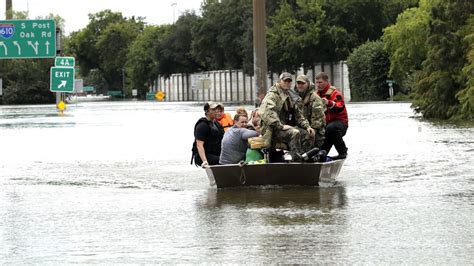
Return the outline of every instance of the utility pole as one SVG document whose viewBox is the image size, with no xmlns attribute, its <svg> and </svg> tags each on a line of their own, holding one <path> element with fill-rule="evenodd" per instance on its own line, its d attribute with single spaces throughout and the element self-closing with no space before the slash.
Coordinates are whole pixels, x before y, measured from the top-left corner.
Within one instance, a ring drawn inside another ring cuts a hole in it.
<svg viewBox="0 0 474 266">
<path fill-rule="evenodd" d="M 266 36 L 266 19 L 265 0 L 253 0 L 253 35 L 254 57 L 254 79 L 257 96 L 259 101 L 255 104 L 259 106 L 266 93 L 267 85 L 267 59 Z"/>
<path fill-rule="evenodd" d="M 177 5 L 178 4 L 174 2 L 174 3 L 171 4 L 171 5 L 173 9 L 173 24 L 175 24 L 175 8 Z"/>
<path fill-rule="evenodd" d="M 122 67 L 122 89 L 123 97 L 125 100 L 125 69 L 126 68 Z"/>
<path fill-rule="evenodd" d="M 13 11 L 12 0 L 6 0 L 6 19 L 9 20 L 13 19 Z"/>
</svg>

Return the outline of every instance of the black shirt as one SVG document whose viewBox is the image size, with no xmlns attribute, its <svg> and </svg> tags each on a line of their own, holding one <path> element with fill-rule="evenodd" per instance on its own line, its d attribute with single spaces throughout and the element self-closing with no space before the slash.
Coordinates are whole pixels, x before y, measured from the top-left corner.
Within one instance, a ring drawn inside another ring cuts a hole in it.
<svg viewBox="0 0 474 266">
<path fill-rule="evenodd" d="M 220 155 L 221 147 L 221 142 L 224 134 L 224 130 L 222 126 L 218 122 L 214 120 L 210 121 L 205 118 L 201 118 L 196 124 L 194 132 L 195 139 L 200 140 L 204 142 L 204 146 L 205 152 L 213 154 Z"/>
</svg>

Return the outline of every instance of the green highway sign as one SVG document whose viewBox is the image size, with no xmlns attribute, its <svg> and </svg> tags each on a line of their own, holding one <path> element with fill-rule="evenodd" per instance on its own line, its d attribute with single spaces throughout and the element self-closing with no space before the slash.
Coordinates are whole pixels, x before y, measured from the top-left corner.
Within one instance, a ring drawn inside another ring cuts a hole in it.
<svg viewBox="0 0 474 266">
<path fill-rule="evenodd" d="M 60 67 L 74 67 L 75 65 L 75 58 L 73 57 L 56 57 L 55 60 L 55 66 Z"/>
<path fill-rule="evenodd" d="M 50 91 L 55 92 L 73 92 L 74 90 L 74 68 L 70 67 L 53 67 L 51 68 Z"/>
<path fill-rule="evenodd" d="M 56 25 L 54 20 L 0 20 L 0 59 L 34 58 L 54 58 L 56 55 Z"/>
</svg>

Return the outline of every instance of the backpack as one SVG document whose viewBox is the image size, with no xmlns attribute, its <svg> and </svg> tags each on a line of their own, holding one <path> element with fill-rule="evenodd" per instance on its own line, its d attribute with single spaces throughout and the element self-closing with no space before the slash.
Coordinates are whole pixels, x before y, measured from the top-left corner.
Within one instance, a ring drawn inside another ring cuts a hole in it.
<svg viewBox="0 0 474 266">
<path fill-rule="evenodd" d="M 192 146 L 192 150 L 191 148 L 192 154 L 190 163 L 192 166 L 194 159 L 195 155 L 198 154 L 197 146 L 196 141 L 197 140 L 194 140 Z M 207 122 L 210 127 L 209 123 L 210 121 L 205 117 L 201 117 L 196 123 L 194 127 L 194 131 L 195 130 L 197 125 L 201 122 Z M 196 165 L 198 166 L 197 163 Z"/>
</svg>

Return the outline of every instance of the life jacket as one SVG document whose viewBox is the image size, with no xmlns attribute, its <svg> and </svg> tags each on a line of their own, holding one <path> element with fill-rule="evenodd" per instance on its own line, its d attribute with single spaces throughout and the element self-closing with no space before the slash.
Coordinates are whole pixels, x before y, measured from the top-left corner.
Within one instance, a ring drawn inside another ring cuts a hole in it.
<svg viewBox="0 0 474 266">
<path fill-rule="evenodd" d="M 219 119 L 216 120 L 221 124 L 225 131 L 226 131 L 235 124 L 229 113 L 224 113 L 224 115 Z"/>
<path fill-rule="evenodd" d="M 201 123 L 206 123 L 210 129 L 214 123 L 220 132 L 218 137 L 214 139 L 209 139 L 204 142 L 204 148 L 206 152 L 207 153 L 216 154 L 220 154 L 221 143 L 222 137 L 224 133 L 224 130 L 221 125 L 213 120 L 209 121 L 206 117 L 201 117 L 196 123 L 194 127 L 194 131 L 195 130 L 198 124 Z M 196 141 L 195 139 L 192 146 L 192 151 L 191 164 L 193 164 L 194 156 L 198 154 L 198 153 Z M 206 136 L 209 137 L 210 135 Z"/>
<path fill-rule="evenodd" d="M 348 116 L 343 97 L 339 92 L 334 86 L 329 86 L 322 91 L 318 91 L 318 95 L 322 98 L 326 98 L 328 100 L 335 102 L 335 106 L 331 108 L 327 107 L 325 112 L 326 120 L 327 124 L 335 120 L 341 120 L 344 124 L 348 125 Z"/>
</svg>

